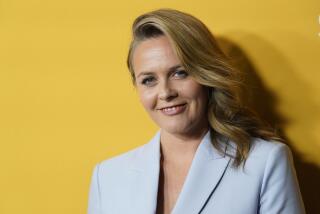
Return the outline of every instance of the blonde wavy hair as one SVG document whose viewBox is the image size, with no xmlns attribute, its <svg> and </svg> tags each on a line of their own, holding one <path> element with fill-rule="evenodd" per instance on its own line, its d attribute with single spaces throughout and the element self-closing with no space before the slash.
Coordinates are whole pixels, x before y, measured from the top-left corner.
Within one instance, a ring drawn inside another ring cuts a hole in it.
<svg viewBox="0 0 320 214">
<path fill-rule="evenodd" d="M 132 63 L 132 59 L 135 48 L 139 43 L 145 40 L 162 36 L 166 36 L 170 41 L 177 55 L 186 71 L 200 84 L 208 88 L 209 93 L 208 110 L 207 114 L 211 132 L 211 140 L 213 145 L 221 154 L 225 154 L 233 158 L 233 166 L 238 167 L 242 164 L 244 165 L 249 153 L 252 140 L 253 137 L 269 140 L 282 141 L 271 128 L 262 123 L 251 111 L 243 106 L 239 94 L 242 82 L 239 79 L 239 73 L 234 67 L 228 58 L 219 47 L 215 38 L 208 28 L 198 19 L 187 13 L 172 9 L 159 9 L 141 15 L 135 19 L 132 28 L 132 39 L 129 50 L 127 60 L 127 65 L 131 75 L 134 86 L 136 82 Z M 224 144 L 229 142 L 229 139 L 236 144 L 236 150 L 232 153 L 226 153 L 225 146 L 222 145 L 220 139 L 227 139 Z"/>
</svg>

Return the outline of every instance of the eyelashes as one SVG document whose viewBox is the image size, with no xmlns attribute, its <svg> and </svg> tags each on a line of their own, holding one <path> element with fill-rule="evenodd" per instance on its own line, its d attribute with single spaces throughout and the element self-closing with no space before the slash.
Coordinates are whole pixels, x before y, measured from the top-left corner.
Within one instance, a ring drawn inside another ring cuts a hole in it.
<svg viewBox="0 0 320 214">
<path fill-rule="evenodd" d="M 188 73 L 184 70 L 180 70 L 178 71 L 177 71 L 173 74 L 179 74 L 180 77 L 184 77 L 188 76 Z"/>
<path fill-rule="evenodd" d="M 154 77 L 146 77 L 148 78 L 144 78 L 141 82 L 141 84 L 145 85 L 150 84 L 150 81 L 151 83 L 153 79 L 154 81 Z"/>
<path fill-rule="evenodd" d="M 189 74 L 184 70 L 178 70 L 180 71 L 175 71 L 173 74 L 174 77 L 177 77 L 177 79 L 182 79 L 186 78 Z M 145 78 L 140 82 L 142 85 L 150 85 L 155 81 L 155 77 L 154 76 L 150 76 Z"/>
</svg>

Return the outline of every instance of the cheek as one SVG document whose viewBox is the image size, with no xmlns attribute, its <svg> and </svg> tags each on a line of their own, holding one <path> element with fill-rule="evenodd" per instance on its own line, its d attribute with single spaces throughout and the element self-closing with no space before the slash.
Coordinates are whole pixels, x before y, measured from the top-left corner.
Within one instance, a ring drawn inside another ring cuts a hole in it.
<svg viewBox="0 0 320 214">
<path fill-rule="evenodd" d="M 139 95 L 140 101 L 146 110 L 149 111 L 153 109 L 154 107 L 155 109 L 156 103 L 156 98 L 155 93 L 150 90 L 141 90 L 140 92 L 139 90 Z"/>
<path fill-rule="evenodd" d="M 185 95 L 186 96 L 193 100 L 197 100 L 198 101 L 202 104 L 202 101 L 206 101 L 207 97 L 207 92 L 205 87 L 201 85 L 194 81 L 191 81 L 182 88 L 184 88 L 183 92 Z"/>
<path fill-rule="evenodd" d="M 205 110 L 206 109 L 208 100 L 206 88 L 204 86 L 197 84 L 191 84 L 193 85 L 189 85 L 189 87 L 185 91 L 185 95 L 189 97 L 189 99 L 191 99 L 193 103 L 192 107 L 193 111 L 196 111 L 197 113 L 198 114 L 202 114 Z"/>
</svg>

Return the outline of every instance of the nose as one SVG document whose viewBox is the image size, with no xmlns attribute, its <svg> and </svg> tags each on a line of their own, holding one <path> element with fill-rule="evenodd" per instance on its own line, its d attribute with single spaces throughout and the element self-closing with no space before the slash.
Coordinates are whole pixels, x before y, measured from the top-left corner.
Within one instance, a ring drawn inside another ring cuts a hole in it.
<svg viewBox="0 0 320 214">
<path fill-rule="evenodd" d="M 158 97 L 159 95 L 159 99 L 167 101 L 169 101 L 173 99 L 178 96 L 178 94 L 177 90 L 172 87 L 166 80 L 165 82 L 162 83 L 164 84 L 158 84 L 160 85 L 159 92 Z"/>
</svg>

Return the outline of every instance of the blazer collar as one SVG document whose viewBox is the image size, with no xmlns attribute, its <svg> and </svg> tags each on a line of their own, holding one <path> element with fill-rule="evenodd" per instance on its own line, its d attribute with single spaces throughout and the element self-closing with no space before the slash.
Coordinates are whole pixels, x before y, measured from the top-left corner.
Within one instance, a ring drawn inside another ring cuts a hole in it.
<svg viewBox="0 0 320 214">
<path fill-rule="evenodd" d="M 211 132 L 209 130 L 203 138 L 197 149 L 187 176 L 173 210 L 172 209 L 172 214 L 190 213 L 199 213 L 205 205 L 207 201 L 214 192 L 223 176 L 226 169 L 230 161 L 229 157 L 225 155 L 221 155 L 214 147 L 211 142 L 210 136 Z M 142 147 L 136 154 L 131 164 L 131 172 L 136 174 L 133 185 L 135 185 L 135 189 L 139 191 L 139 194 L 134 193 L 133 201 L 134 213 L 148 214 L 156 212 L 159 175 L 160 169 L 160 142 L 161 128 L 149 142 Z M 226 142 L 224 145 L 227 146 Z"/>
</svg>

